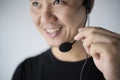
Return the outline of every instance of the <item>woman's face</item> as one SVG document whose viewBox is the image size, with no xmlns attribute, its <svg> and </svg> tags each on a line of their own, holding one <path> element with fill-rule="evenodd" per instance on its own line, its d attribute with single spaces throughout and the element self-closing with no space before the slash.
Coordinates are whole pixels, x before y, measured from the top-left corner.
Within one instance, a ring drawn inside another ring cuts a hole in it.
<svg viewBox="0 0 120 80">
<path fill-rule="evenodd" d="M 77 34 L 78 30 L 78 28 L 83 27 L 83 26 L 85 22 L 86 16 L 85 9 L 82 4 L 82 0 L 61 0 L 59 4 L 55 3 L 56 4 L 53 4 L 54 0 L 30 0 L 31 6 L 31 12 L 32 18 L 35 24 L 38 28 L 40 32 L 46 40 L 50 46 L 59 46 L 61 43 L 66 42 L 72 42 L 74 40 L 74 36 Z"/>
</svg>

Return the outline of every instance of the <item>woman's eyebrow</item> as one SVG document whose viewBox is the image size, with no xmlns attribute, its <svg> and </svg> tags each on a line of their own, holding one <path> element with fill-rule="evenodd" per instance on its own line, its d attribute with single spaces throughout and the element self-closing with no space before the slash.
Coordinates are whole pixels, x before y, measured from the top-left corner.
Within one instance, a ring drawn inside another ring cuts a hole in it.
<svg viewBox="0 0 120 80">
<path fill-rule="evenodd" d="M 28 0 L 31 1 L 39 1 L 37 0 Z"/>
</svg>

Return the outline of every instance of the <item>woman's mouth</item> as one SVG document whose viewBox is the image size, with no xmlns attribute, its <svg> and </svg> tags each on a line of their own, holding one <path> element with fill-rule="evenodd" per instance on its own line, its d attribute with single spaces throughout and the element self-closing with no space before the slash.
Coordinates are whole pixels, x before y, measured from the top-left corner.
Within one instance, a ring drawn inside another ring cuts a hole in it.
<svg viewBox="0 0 120 80">
<path fill-rule="evenodd" d="M 52 38 L 57 36 L 60 32 L 62 28 L 63 27 L 58 27 L 56 28 L 52 28 L 44 29 L 47 34 L 47 36 L 52 37 Z"/>
</svg>

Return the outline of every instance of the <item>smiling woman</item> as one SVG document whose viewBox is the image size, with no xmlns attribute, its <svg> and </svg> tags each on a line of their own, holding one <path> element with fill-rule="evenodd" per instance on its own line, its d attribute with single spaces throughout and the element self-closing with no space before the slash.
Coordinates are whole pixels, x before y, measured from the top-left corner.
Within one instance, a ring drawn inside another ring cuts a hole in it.
<svg viewBox="0 0 120 80">
<path fill-rule="evenodd" d="M 64 42 L 64 41 L 68 41 L 72 42 L 73 40 L 73 35 L 74 37 L 77 31 L 77 28 L 81 26 L 79 25 L 83 26 L 85 19 L 84 20 L 85 15 L 83 11 L 81 11 L 85 8 L 81 6 L 82 4 L 83 3 L 79 1 L 73 1 L 64 0 L 58 4 L 53 5 L 53 1 L 38 1 L 39 6 L 35 7 L 37 6 L 32 5 L 31 8 L 31 14 L 34 22 L 40 31 L 43 36 L 44 34 L 45 39 L 47 40 L 48 44 L 53 46 L 57 46 Z M 31 4 L 35 3 L 34 2 L 34 0 L 32 0 Z M 78 17 L 79 15 L 81 19 L 76 18 Z M 75 4 L 77 5 L 75 7 L 74 4 Z M 76 16 L 72 15 L 75 14 L 76 14 Z M 75 3 L 78 3 L 79 2 L 79 4 L 77 4 Z M 65 27 L 68 26 L 70 27 Z M 74 24 L 73 22 L 74 20 Z"/>
<path fill-rule="evenodd" d="M 17 1 L 15 0 L 13 6 L 13 1 L 5 0 L 0 3 L 1 16 L 0 21 L 1 22 L 0 27 L 0 65 L 0 73 L 1 75 L 0 80 L 9 80 L 11 76 L 13 80 L 104 80 L 104 78 L 107 80 L 119 80 L 120 69 L 119 71 L 120 64 L 119 62 L 120 56 L 119 52 L 120 44 L 119 46 L 120 35 L 118 34 L 119 30 L 119 16 L 114 16 L 119 14 L 119 5 L 119 1 L 101 0 L 96 0 L 93 11 L 91 11 L 94 1 L 95 0 L 30 0 L 30 8 L 31 17 L 29 16 L 28 6 L 27 2 L 21 0 Z M 66 52 L 62 52 L 58 49 L 60 45 L 65 42 L 75 42 L 73 45 L 71 50 Z M 97 26 L 93 26 L 85 27 L 84 25 L 86 21 L 86 15 L 91 14 L 88 12 L 92 12 L 91 17 L 91 24 L 98 25 L 103 26 L 101 27 L 107 26 L 106 29 L 100 28 Z M 47 48 L 47 45 L 43 42 L 46 42 L 41 38 L 39 38 L 37 31 L 33 26 L 32 22 L 30 21 L 32 17 L 34 23 L 38 30 L 45 39 L 50 47 L 49 49 L 39 54 L 39 52 Z M 88 57 L 86 65 L 84 65 L 84 70 L 82 67 L 86 59 L 86 53 L 88 53 Z M 90 4 L 90 8 L 87 8 L 84 1 L 86 1 Z M 20 63 L 19 65 L 14 72 L 14 68 Z M 111 27 L 111 30 L 116 32 L 116 33 L 109 31 Z M 31 58 L 25 59 L 27 56 Z M 25 61 L 21 62 L 24 58 Z M 82 76 L 80 74 L 82 70 Z M 38 53 L 36 57 L 36 54 L 34 53 Z M 33 58 L 29 56 L 34 56 Z M 15 74 L 12 76 L 13 72 Z"/>
</svg>

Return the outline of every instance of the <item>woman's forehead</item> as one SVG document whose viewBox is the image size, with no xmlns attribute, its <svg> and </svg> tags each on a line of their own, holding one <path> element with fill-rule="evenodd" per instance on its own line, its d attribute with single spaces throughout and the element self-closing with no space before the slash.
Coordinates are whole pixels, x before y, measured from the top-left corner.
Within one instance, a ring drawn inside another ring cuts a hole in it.
<svg viewBox="0 0 120 80">
<path fill-rule="evenodd" d="M 82 2 L 84 0 L 28 0 L 31 1 L 44 1 L 48 2 L 53 1 L 62 1 L 75 2 Z"/>
<path fill-rule="evenodd" d="M 77 6 L 82 4 L 83 0 L 28 0 L 31 1 L 35 1 L 43 3 L 52 3 L 56 1 L 63 1 L 72 6 L 72 5 Z"/>
</svg>

